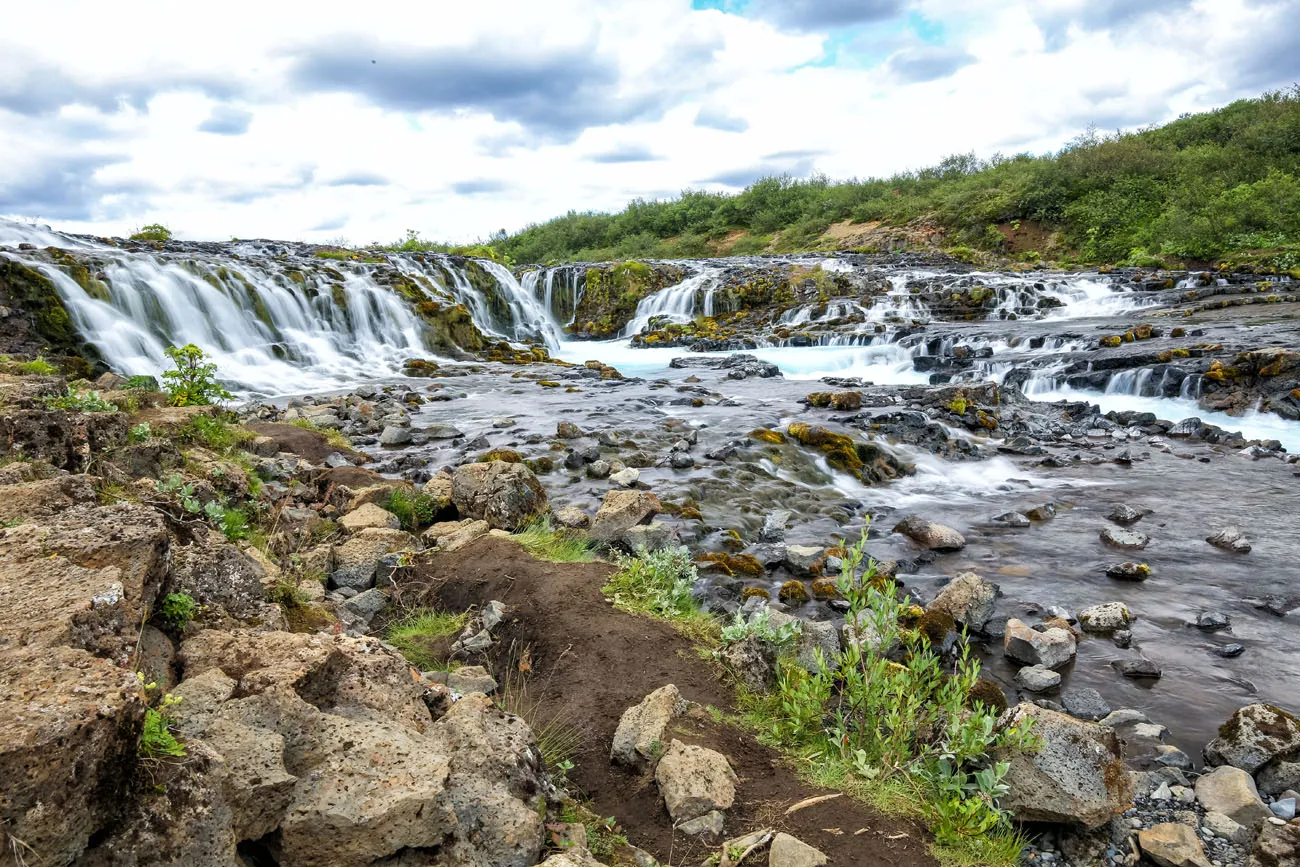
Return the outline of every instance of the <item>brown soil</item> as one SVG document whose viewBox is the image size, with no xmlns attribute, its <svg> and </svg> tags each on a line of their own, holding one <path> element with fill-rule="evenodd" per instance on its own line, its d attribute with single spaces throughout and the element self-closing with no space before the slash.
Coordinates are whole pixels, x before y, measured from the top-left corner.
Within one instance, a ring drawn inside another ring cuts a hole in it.
<svg viewBox="0 0 1300 867">
<path fill-rule="evenodd" d="M 524 658 L 529 666 L 528 701 L 537 705 L 542 722 L 555 716 L 582 729 L 584 739 L 570 776 L 600 816 L 614 816 L 632 842 L 669 864 L 696 864 L 709 853 L 701 844 L 674 831 L 651 775 L 641 777 L 610 764 L 608 753 L 621 713 L 664 684 L 675 684 L 687 700 L 730 713 L 735 710 L 733 689 L 721 680 L 721 672 L 668 624 L 615 610 L 599 592 L 613 568 L 606 564 L 553 564 L 535 560 L 511 540 L 488 537 L 452 554 L 429 554 L 400 583 L 399 602 L 459 611 L 497 599 L 508 605 L 508 621 L 498 628 L 501 652 L 494 662 L 500 680 Z M 800 782 L 778 753 L 761 745 L 746 731 L 712 721 L 702 710 L 683 717 L 674 735 L 684 742 L 705 745 L 727 755 L 740 779 L 737 802 L 727 813 L 727 836 L 773 826 L 823 850 L 834 865 L 933 865 L 924 830 L 915 823 L 884 817 L 845 796 L 784 816 L 786 808 L 806 798 L 828 793 Z"/>
<path fill-rule="evenodd" d="M 1010 256 L 1032 251 L 1042 252 L 1052 247 L 1052 232 L 1035 221 L 1029 220 L 1020 220 L 1018 225 L 1010 223 L 997 224 L 996 228 L 1002 233 L 1006 242 L 1005 249 Z"/>
<path fill-rule="evenodd" d="M 368 456 L 350 449 L 331 445 L 322 433 L 291 424 L 279 423 L 258 423 L 246 425 L 247 429 L 260 436 L 265 436 L 273 440 L 279 450 L 297 455 L 313 463 L 322 463 L 331 454 L 337 453 L 356 463 L 363 463 L 369 460 Z"/>
</svg>

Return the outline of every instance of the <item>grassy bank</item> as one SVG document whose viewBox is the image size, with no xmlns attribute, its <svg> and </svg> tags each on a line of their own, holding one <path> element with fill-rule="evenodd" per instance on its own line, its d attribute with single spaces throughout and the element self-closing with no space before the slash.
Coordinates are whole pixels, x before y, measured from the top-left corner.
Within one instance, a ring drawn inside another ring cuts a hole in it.
<svg viewBox="0 0 1300 867">
<path fill-rule="evenodd" d="M 1300 268 L 1300 85 L 1136 132 L 1105 134 L 1089 128 L 1056 154 L 977 157 L 972 153 L 950 156 L 937 165 L 884 178 L 849 179 L 766 177 L 736 194 L 688 190 L 672 200 L 633 200 L 620 213 L 572 212 L 511 235 L 499 234 L 473 250 L 501 261 L 525 263 L 709 256 L 843 248 L 867 230 L 921 223 L 942 233 L 942 247 L 997 252 L 1020 260 L 1148 265 L 1221 263 L 1287 271 Z M 395 248 L 419 248 L 419 240 L 411 236 Z"/>
</svg>

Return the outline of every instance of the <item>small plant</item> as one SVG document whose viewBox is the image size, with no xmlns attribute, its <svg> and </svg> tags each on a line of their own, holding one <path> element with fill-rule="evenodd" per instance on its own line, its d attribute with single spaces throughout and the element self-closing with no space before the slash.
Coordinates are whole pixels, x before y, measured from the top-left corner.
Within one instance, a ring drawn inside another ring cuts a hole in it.
<svg viewBox="0 0 1300 867">
<path fill-rule="evenodd" d="M 30 361 L 18 363 L 19 374 L 47 376 L 58 374 L 58 368 L 51 364 L 42 356 L 38 356 Z"/>
<path fill-rule="evenodd" d="M 573 762 L 586 740 L 584 732 L 562 710 L 550 710 L 543 700 L 530 694 L 528 676 L 532 669 L 530 654 L 526 648 L 521 655 L 513 647 L 507 664 L 506 675 L 500 689 L 501 695 L 500 704 L 504 710 L 523 719 L 534 733 L 541 754 L 547 766 L 564 776 L 574 767 Z"/>
<path fill-rule="evenodd" d="M 242 509 L 228 507 L 213 501 L 207 503 L 203 508 L 204 515 L 221 531 L 228 541 L 238 541 L 248 537 L 250 530 L 247 515 Z"/>
<path fill-rule="evenodd" d="M 149 224 L 139 229 L 129 237 L 130 240 L 139 241 L 152 241 L 165 242 L 172 239 L 173 233 L 166 227 L 160 224 Z"/>
<path fill-rule="evenodd" d="M 512 537 L 528 551 L 533 557 L 550 562 L 563 563 L 581 563 L 595 561 L 595 555 L 589 541 L 581 535 L 568 530 L 558 530 L 553 528 L 548 518 L 543 518 L 530 523 Z"/>
<path fill-rule="evenodd" d="M 152 432 L 149 422 L 143 422 L 139 424 L 134 425 L 129 429 L 128 438 L 130 442 L 142 442 L 152 438 Z"/>
<path fill-rule="evenodd" d="M 403 529 L 415 531 L 431 523 L 437 512 L 436 504 L 432 498 L 422 492 L 417 492 L 402 488 L 396 488 L 391 492 L 385 508 L 397 517 Z"/>
<path fill-rule="evenodd" d="M 156 391 L 158 388 L 158 382 L 154 377 L 146 375 L 133 375 L 128 377 L 124 388 L 128 390 L 143 391 Z"/>
<path fill-rule="evenodd" d="M 796 620 L 776 626 L 771 623 L 770 609 L 763 608 L 746 620 L 738 610 L 733 621 L 722 628 L 721 636 L 723 641 L 728 644 L 741 641 L 752 635 L 763 641 L 776 647 L 779 653 L 789 650 L 798 640 L 802 631 L 801 622 Z"/>
<path fill-rule="evenodd" d="M 230 423 L 221 418 L 208 416 L 195 416 L 188 425 L 177 433 L 178 438 L 185 441 L 195 442 L 213 451 L 224 454 L 230 452 L 238 446 L 254 438 L 254 434 L 246 429 Z"/>
<path fill-rule="evenodd" d="M 186 754 L 185 748 L 170 730 L 171 718 L 170 709 L 181 702 L 182 698 L 165 692 L 158 698 L 157 702 L 146 708 L 144 723 L 137 749 L 138 755 L 146 759 L 183 758 Z M 137 672 L 137 677 L 146 694 L 147 701 L 158 688 L 156 682 L 145 683 L 143 673 Z"/>
<path fill-rule="evenodd" d="M 199 612 L 200 607 L 194 598 L 188 593 L 169 593 L 164 599 L 160 609 L 160 615 L 164 621 L 178 632 L 183 632 L 186 627 Z"/>
<path fill-rule="evenodd" d="M 44 397 L 43 401 L 47 409 L 77 412 L 116 412 L 118 407 L 102 399 L 97 392 L 93 391 L 84 394 L 69 390 L 61 395 Z"/>
<path fill-rule="evenodd" d="M 173 406 L 209 405 L 219 401 L 232 399 L 233 395 L 216 381 L 217 365 L 208 361 L 203 350 L 192 343 L 181 347 L 170 346 L 163 351 L 176 367 L 162 374 L 164 388 Z"/>
<path fill-rule="evenodd" d="M 167 478 L 156 482 L 155 487 L 159 493 L 170 496 L 174 496 L 184 510 L 191 514 L 200 514 L 203 510 L 203 505 L 197 498 L 192 484 L 184 482 L 183 478 L 176 473 Z"/>
<path fill-rule="evenodd" d="M 463 629 L 468 618 L 467 613 L 453 614 L 425 609 L 414 611 L 394 622 L 387 629 L 387 640 L 400 651 L 412 665 L 421 670 L 431 670 L 445 664 L 445 660 L 437 654 L 436 644 L 442 639 L 455 635 Z"/>
<path fill-rule="evenodd" d="M 633 613 L 647 615 L 668 620 L 689 636 L 706 644 L 717 644 L 717 622 L 701 609 L 692 592 L 699 575 L 688 551 L 680 547 L 650 552 L 641 549 L 631 556 L 619 554 L 616 561 L 618 570 L 601 590 L 618 608 Z"/>
</svg>

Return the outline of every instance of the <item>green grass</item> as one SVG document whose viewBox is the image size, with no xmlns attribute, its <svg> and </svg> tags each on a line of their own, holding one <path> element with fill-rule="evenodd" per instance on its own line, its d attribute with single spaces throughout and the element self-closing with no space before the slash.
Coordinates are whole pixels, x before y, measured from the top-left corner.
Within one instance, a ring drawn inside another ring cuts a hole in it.
<svg viewBox="0 0 1300 867">
<path fill-rule="evenodd" d="M 318 433 L 324 436 L 328 443 L 338 448 L 352 449 L 352 442 L 339 430 L 319 425 L 306 418 L 299 418 L 290 422 L 295 426 Z"/>
<path fill-rule="evenodd" d="M 102 399 L 97 392 L 93 391 L 84 394 L 70 390 L 61 395 L 44 397 L 43 402 L 47 409 L 77 412 L 115 412 L 119 409 L 113 404 Z"/>
<path fill-rule="evenodd" d="M 549 519 L 544 518 L 529 524 L 516 534 L 511 537 L 528 551 L 530 555 L 538 559 L 558 563 L 583 563 L 592 562 L 597 559 L 590 543 L 584 535 L 569 530 L 553 528 Z"/>
<path fill-rule="evenodd" d="M 233 424 L 219 417 L 196 416 L 184 427 L 177 431 L 176 437 L 184 442 L 194 443 L 221 454 L 229 453 L 237 447 L 254 439 L 256 435 L 241 426 Z"/>
<path fill-rule="evenodd" d="M 403 529 L 414 531 L 431 524 L 437 512 L 437 505 L 433 499 L 426 494 L 398 487 L 392 491 L 385 505 L 385 509 L 397 517 Z"/>
<path fill-rule="evenodd" d="M 41 356 L 29 361 L 18 363 L 19 374 L 47 376 L 58 374 L 58 368 L 46 360 Z"/>
<path fill-rule="evenodd" d="M 468 618 L 468 613 L 453 614 L 426 609 L 412 612 L 389 625 L 386 634 L 387 640 L 399 650 L 413 666 L 421 670 L 434 670 L 445 664 L 445 660 L 436 653 L 434 646 L 436 642 L 456 634 L 464 628 Z"/>
<path fill-rule="evenodd" d="M 503 709 L 523 719 L 529 726 L 537 740 L 540 753 L 549 768 L 566 774 L 586 739 L 585 733 L 574 721 L 559 711 L 552 711 L 542 697 L 531 692 L 529 674 L 531 670 L 526 650 L 522 655 L 513 647 L 506 665 L 506 674 L 500 688 L 500 704 Z"/>
</svg>

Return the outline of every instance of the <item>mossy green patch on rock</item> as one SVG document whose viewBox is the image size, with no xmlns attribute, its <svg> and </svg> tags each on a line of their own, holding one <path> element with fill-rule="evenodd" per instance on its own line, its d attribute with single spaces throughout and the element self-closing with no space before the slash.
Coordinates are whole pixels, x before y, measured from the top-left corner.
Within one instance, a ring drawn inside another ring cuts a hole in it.
<svg viewBox="0 0 1300 867">
<path fill-rule="evenodd" d="M 571 330 L 586 337 L 597 338 L 612 337 L 620 331 L 632 317 L 642 298 L 681 281 L 686 272 L 678 266 L 651 265 L 638 261 L 632 260 L 611 265 L 592 266 L 587 269 L 584 276 L 584 292 L 575 312 Z"/>
</svg>

